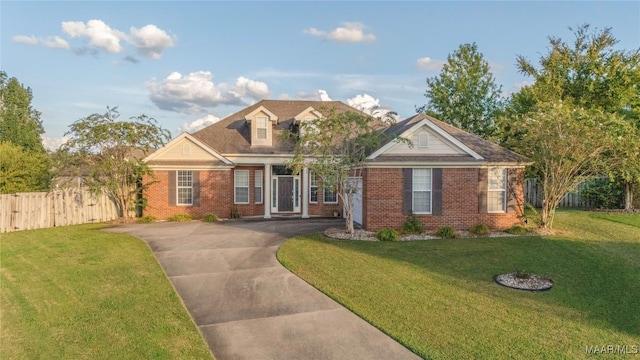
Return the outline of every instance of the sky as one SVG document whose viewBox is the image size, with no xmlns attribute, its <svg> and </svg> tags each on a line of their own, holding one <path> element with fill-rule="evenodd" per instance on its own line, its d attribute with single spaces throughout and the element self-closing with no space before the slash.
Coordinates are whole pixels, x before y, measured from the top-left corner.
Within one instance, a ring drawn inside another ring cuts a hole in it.
<svg viewBox="0 0 640 360">
<path fill-rule="evenodd" d="M 61 143 L 70 124 L 94 113 L 105 114 L 107 106 L 118 107 L 122 120 L 143 114 L 154 118 L 175 137 L 184 131 L 191 132 L 212 123 L 262 99 L 338 100 L 364 109 L 375 107 L 396 111 L 402 119 L 415 114 L 416 108 L 425 104 L 426 78 L 438 75 L 446 58 L 462 44 L 475 43 L 489 64 L 503 95 L 507 96 L 533 81 L 518 72 L 515 58 L 520 55 L 535 63 L 548 51 L 548 36 L 558 37 L 571 43 L 574 37 L 570 29 L 586 23 L 598 29 L 610 28 L 619 42 L 615 48 L 629 51 L 640 48 L 640 2 L 636 1 L 536 1 L 356 1 L 289 2 L 153 1 L 3 1 L 0 5 L 0 69 L 32 90 L 34 108 L 40 111 L 45 133 L 42 140 L 51 150 Z"/>
</svg>

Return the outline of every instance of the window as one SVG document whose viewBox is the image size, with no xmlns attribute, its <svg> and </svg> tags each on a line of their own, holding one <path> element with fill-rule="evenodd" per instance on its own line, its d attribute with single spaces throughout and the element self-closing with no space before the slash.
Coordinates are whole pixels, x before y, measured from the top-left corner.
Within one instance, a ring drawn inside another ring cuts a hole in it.
<svg viewBox="0 0 640 360">
<path fill-rule="evenodd" d="M 256 170 L 254 175 L 255 179 L 254 188 L 254 194 L 255 202 L 259 204 L 263 202 L 262 189 L 262 170 Z"/>
<path fill-rule="evenodd" d="M 257 121 L 256 127 L 257 133 L 256 137 L 258 138 L 256 139 L 267 139 L 267 118 L 265 117 L 257 117 L 256 121 Z"/>
<path fill-rule="evenodd" d="M 412 190 L 412 212 L 420 214 L 431 213 L 431 194 L 432 186 L 431 182 L 432 174 L 431 169 L 413 169 Z"/>
<path fill-rule="evenodd" d="M 236 170 L 234 174 L 234 203 L 239 204 L 249 204 L 249 170 Z"/>
<path fill-rule="evenodd" d="M 507 170 L 498 168 L 491 168 L 488 172 L 488 191 L 487 212 L 506 212 L 506 192 Z"/>
<path fill-rule="evenodd" d="M 424 132 L 422 133 L 420 133 L 418 139 L 418 147 L 421 148 L 427 148 L 428 146 L 428 133 Z"/>
<path fill-rule="evenodd" d="M 177 171 L 177 205 L 193 205 L 193 175 L 192 171 Z"/>
<path fill-rule="evenodd" d="M 317 203 L 318 201 L 318 188 L 317 179 L 315 174 L 313 171 L 309 171 L 309 182 L 310 186 L 309 191 L 310 191 L 309 202 L 312 203 Z"/>
<path fill-rule="evenodd" d="M 323 199 L 324 203 L 336 203 L 338 202 L 336 189 L 334 187 L 333 189 L 325 186 L 323 186 L 323 195 L 324 195 Z"/>
</svg>

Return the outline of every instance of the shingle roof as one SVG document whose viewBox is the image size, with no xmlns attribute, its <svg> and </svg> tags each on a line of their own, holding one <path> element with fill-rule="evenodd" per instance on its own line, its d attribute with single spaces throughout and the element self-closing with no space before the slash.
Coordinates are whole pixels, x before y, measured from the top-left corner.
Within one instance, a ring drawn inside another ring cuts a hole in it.
<svg viewBox="0 0 640 360">
<path fill-rule="evenodd" d="M 386 130 L 387 134 L 397 137 L 414 125 L 425 119 L 430 121 L 444 131 L 477 153 L 488 162 L 518 162 L 529 163 L 532 161 L 525 157 L 475 135 L 462 130 L 455 127 L 430 116 L 420 113 L 397 123 Z"/>
<path fill-rule="evenodd" d="M 328 109 L 333 108 L 338 112 L 351 111 L 359 112 L 360 111 L 339 101 L 313 101 L 291 100 L 263 100 L 223 119 L 193 134 L 197 138 L 221 154 L 275 154 L 292 153 L 294 144 L 290 141 L 282 141 L 279 136 L 292 125 L 294 117 L 310 107 L 323 113 Z M 273 141 L 271 147 L 251 147 L 250 130 L 250 124 L 245 122 L 245 116 L 261 106 L 263 106 L 278 117 L 278 124 L 274 127 L 272 137 Z"/>
<path fill-rule="evenodd" d="M 270 100 L 262 100 L 215 123 L 193 134 L 197 138 L 221 154 L 288 154 L 293 152 L 293 141 L 279 139 L 282 133 L 292 125 L 294 117 L 310 107 L 322 113 L 333 107 L 337 112 L 349 111 L 360 111 L 339 101 Z M 422 120 L 427 119 L 447 133 L 483 157 L 485 162 L 519 162 L 530 163 L 529 159 L 465 131 L 459 129 L 425 114 L 417 114 L 388 127 L 384 132 L 394 138 L 400 135 Z M 251 147 L 250 126 L 245 120 L 245 116 L 261 106 L 263 106 L 278 117 L 278 124 L 274 127 L 272 136 L 273 142 L 271 147 Z M 470 157 L 439 157 L 443 161 L 461 161 Z M 385 156 L 381 161 L 391 160 L 393 157 Z M 406 156 L 394 160 L 403 161 L 410 157 Z M 436 159 L 429 156 L 430 161 Z M 418 160 L 414 156 L 411 160 Z"/>
</svg>

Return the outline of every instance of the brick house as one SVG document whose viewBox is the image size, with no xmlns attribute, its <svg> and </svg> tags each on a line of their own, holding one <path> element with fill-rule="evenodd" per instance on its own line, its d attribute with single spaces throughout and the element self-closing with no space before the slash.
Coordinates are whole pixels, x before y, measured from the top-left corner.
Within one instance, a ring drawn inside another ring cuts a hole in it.
<svg viewBox="0 0 640 360">
<path fill-rule="evenodd" d="M 332 108 L 338 111 L 358 111 L 338 101 L 309 101 L 263 100 L 193 134 L 184 133 L 144 159 L 154 172 L 155 182 L 146 191 L 148 202 L 144 214 L 166 219 L 177 213 L 187 213 L 197 218 L 213 212 L 220 217 L 228 217 L 235 213 L 241 216 L 258 216 L 268 219 L 274 216 L 332 216 L 343 211 L 336 192 L 323 187 L 312 171 L 305 169 L 299 174 L 294 174 L 282 164 L 292 158 L 292 141 L 281 139 L 280 134 L 304 121 L 321 118 L 323 109 Z M 447 225 L 464 230 L 476 224 L 485 224 L 493 228 L 505 228 L 520 223 L 523 210 L 523 173 L 528 160 L 520 155 L 428 116 L 420 113 L 385 129 L 388 134 L 409 139 L 413 145 L 391 140 L 369 155 L 361 177 L 354 178 L 360 190 L 354 198 L 354 220 L 370 231 L 386 227 L 400 228 L 409 214 L 415 213 L 429 230 Z"/>
</svg>

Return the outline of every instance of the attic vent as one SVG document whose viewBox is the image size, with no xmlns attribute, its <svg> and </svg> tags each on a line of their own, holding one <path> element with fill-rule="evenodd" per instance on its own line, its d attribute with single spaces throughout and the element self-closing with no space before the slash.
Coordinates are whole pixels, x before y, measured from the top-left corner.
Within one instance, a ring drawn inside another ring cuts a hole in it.
<svg viewBox="0 0 640 360">
<path fill-rule="evenodd" d="M 182 149 L 182 154 L 187 156 L 191 155 L 191 149 L 189 144 L 183 144 Z"/>
<path fill-rule="evenodd" d="M 427 148 L 428 146 L 429 139 L 428 137 L 428 133 L 424 132 L 423 132 L 419 134 L 418 141 L 418 147 L 421 148 Z"/>
</svg>

